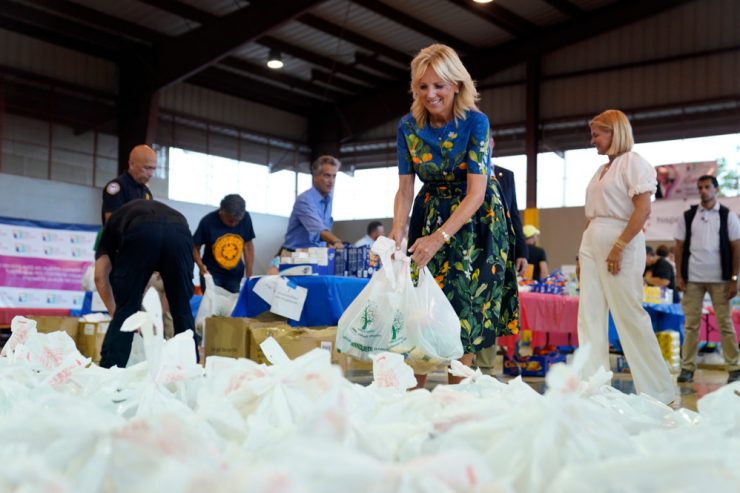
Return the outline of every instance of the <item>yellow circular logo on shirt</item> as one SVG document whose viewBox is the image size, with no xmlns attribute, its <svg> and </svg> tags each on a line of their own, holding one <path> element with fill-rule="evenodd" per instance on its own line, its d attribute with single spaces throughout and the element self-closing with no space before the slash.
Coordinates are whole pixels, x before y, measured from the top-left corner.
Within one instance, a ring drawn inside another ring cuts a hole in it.
<svg viewBox="0 0 740 493">
<path fill-rule="evenodd" d="M 215 260 L 223 269 L 233 269 L 238 265 L 241 258 L 244 242 L 241 236 L 231 233 L 227 233 L 216 240 L 213 245 L 212 249 Z"/>
</svg>

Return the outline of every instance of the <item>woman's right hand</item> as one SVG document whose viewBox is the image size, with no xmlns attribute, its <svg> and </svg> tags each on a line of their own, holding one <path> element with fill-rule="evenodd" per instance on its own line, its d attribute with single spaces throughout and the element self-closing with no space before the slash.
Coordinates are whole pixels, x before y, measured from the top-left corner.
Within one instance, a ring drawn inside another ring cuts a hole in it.
<svg viewBox="0 0 740 493">
<path fill-rule="evenodd" d="M 607 265 L 607 269 L 610 274 L 615 275 L 619 274 L 621 270 L 621 265 L 623 258 L 623 254 L 622 249 L 615 245 L 613 246 L 608 255 L 606 261 Z"/>
<path fill-rule="evenodd" d="M 404 227 L 398 227 L 394 224 L 387 238 L 394 239 L 396 246 L 396 250 L 400 250 L 402 243 L 405 238 L 404 231 Z"/>
</svg>

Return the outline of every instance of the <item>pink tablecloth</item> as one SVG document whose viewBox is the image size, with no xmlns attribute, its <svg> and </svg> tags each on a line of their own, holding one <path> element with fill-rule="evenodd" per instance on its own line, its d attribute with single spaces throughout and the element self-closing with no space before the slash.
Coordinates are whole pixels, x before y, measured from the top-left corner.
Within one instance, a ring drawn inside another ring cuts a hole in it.
<svg viewBox="0 0 740 493">
<path fill-rule="evenodd" d="M 563 345 L 578 345 L 577 329 L 578 297 L 556 295 L 526 292 L 519 293 L 521 316 L 520 329 L 524 330 L 528 329 L 532 331 L 533 346 L 541 346 L 548 344 Z M 709 314 L 702 316 L 700 328 L 700 341 L 718 342 L 720 339 L 716 321 L 713 312 L 710 307 Z M 518 336 L 498 337 L 497 344 L 506 347 L 509 354 L 513 352 Z M 733 310 L 732 317 L 736 332 L 740 341 L 740 310 Z"/>
<path fill-rule="evenodd" d="M 700 325 L 699 334 L 701 341 L 718 342 L 720 341 L 720 335 L 718 326 L 713 311 L 710 306 L 708 314 L 702 316 Z M 740 310 L 732 310 L 732 319 L 739 342 L 740 340 Z"/>
<path fill-rule="evenodd" d="M 578 345 L 577 331 L 578 297 L 526 292 L 520 292 L 519 296 L 520 304 L 520 330 L 532 330 L 533 345 L 542 346 L 547 344 L 564 345 Z M 518 336 L 498 337 L 497 345 L 506 347 L 509 354 L 513 353 Z"/>
</svg>

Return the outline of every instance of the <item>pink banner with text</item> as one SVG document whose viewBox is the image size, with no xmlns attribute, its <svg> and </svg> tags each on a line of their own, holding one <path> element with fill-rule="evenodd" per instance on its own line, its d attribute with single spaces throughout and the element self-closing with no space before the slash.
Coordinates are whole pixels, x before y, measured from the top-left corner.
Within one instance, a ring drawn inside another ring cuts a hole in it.
<svg viewBox="0 0 740 493">
<path fill-rule="evenodd" d="M 90 262 L 56 260 L 39 258 L 12 257 L 0 255 L 0 285 L 10 287 L 79 291 L 83 276 Z"/>
<path fill-rule="evenodd" d="M 34 308 L 51 309 L 80 308 L 83 297 L 82 281 L 86 271 L 94 262 L 94 254 L 93 247 L 98 227 L 90 225 L 76 225 L 5 218 L 0 218 L 0 308 Z"/>
</svg>

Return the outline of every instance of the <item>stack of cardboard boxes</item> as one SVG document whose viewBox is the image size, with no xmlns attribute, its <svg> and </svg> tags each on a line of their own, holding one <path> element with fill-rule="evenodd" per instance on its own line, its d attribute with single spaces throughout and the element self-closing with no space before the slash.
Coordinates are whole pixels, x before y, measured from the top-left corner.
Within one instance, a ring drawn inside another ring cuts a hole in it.
<svg viewBox="0 0 740 493">
<path fill-rule="evenodd" d="M 252 318 L 210 317 L 205 320 L 205 333 L 204 338 L 205 356 L 224 356 L 238 358 L 247 358 L 259 363 L 269 364 L 259 345 L 271 336 L 283 349 L 290 359 L 294 359 L 316 348 L 320 348 L 331 352 L 332 363 L 340 366 L 345 373 L 352 371 L 368 371 L 372 369 L 372 363 L 360 361 L 338 352 L 335 345 L 336 327 L 295 328 L 288 325 L 285 321 L 275 320 L 269 321 Z"/>
<path fill-rule="evenodd" d="M 87 321 L 76 317 L 60 316 L 29 316 L 28 318 L 36 321 L 38 333 L 47 333 L 62 330 L 66 331 L 70 337 L 74 340 L 78 349 L 82 355 L 91 358 L 93 362 L 98 363 L 100 360 L 100 352 L 103 340 L 109 324 L 110 320 L 100 321 Z"/>
<path fill-rule="evenodd" d="M 336 327 L 295 328 L 288 325 L 283 319 L 269 317 L 259 319 L 255 318 L 208 317 L 205 322 L 204 348 L 206 357 L 214 355 L 238 358 L 248 358 L 259 363 L 269 364 L 259 345 L 269 337 L 276 340 L 290 358 L 294 359 L 316 348 L 320 348 L 331 352 L 332 363 L 340 366 L 346 374 L 350 371 L 369 371 L 373 368 L 371 362 L 357 360 L 337 351 L 335 345 Z M 75 342 L 80 353 L 98 363 L 103 340 L 110 321 L 88 321 L 74 317 L 54 316 L 28 316 L 36 321 L 38 332 L 47 333 L 62 330 L 66 331 Z"/>
</svg>

